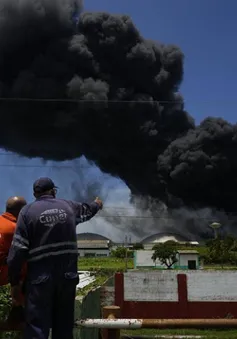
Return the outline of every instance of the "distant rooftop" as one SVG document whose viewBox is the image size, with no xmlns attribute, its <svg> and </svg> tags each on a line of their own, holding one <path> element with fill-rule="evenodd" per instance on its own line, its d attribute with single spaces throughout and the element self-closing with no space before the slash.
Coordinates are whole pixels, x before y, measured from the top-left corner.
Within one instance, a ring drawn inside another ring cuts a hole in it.
<svg viewBox="0 0 237 339">
<path fill-rule="evenodd" d="M 190 239 L 180 234 L 176 233 L 172 233 L 166 232 L 168 233 L 161 232 L 163 233 L 157 233 L 147 237 L 144 239 L 142 241 L 143 244 L 150 243 L 163 243 L 170 240 L 178 242 L 189 242 L 193 240 L 194 239 Z"/>
<path fill-rule="evenodd" d="M 77 243 L 77 247 L 80 249 L 93 248 L 93 249 L 97 248 L 99 249 L 104 248 L 108 248 L 109 246 L 110 241 L 108 240 L 78 240 Z"/>
<path fill-rule="evenodd" d="M 104 236 L 99 234 L 86 232 L 87 233 L 78 233 L 77 236 L 77 240 L 79 241 L 88 240 L 86 241 L 103 240 L 110 240 L 110 239 Z"/>
</svg>

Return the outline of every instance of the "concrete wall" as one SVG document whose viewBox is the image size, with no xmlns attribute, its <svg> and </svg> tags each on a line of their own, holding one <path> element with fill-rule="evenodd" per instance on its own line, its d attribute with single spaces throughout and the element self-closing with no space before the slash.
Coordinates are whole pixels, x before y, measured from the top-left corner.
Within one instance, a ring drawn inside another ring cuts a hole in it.
<svg viewBox="0 0 237 339">
<path fill-rule="evenodd" d="M 122 311 L 123 318 L 211 318 L 232 316 L 237 318 L 237 290 L 236 286 L 237 278 L 237 271 L 215 271 L 211 270 L 207 271 L 195 270 L 154 270 L 150 271 L 130 271 L 124 274 L 120 273 L 116 274 L 115 285 L 115 303 L 121 307 Z"/>
<path fill-rule="evenodd" d="M 172 271 L 164 270 L 159 271 L 131 271 L 124 274 L 124 300 L 131 301 L 178 301 L 178 283 L 177 276 L 180 274 L 185 274 L 187 278 L 188 301 L 228 301 L 237 302 L 237 271 L 192 271 L 170 270 Z"/>
<path fill-rule="evenodd" d="M 191 301 L 209 301 L 216 302 L 220 301 L 237 302 L 237 271 L 205 271 L 185 271 L 187 278 L 188 300 Z"/>
<path fill-rule="evenodd" d="M 177 287 L 178 289 L 176 273 L 175 271 L 170 271 L 167 277 L 166 270 L 158 272 L 157 271 L 143 272 L 144 271 L 133 272 L 129 272 L 124 275 L 124 300 L 129 301 L 157 301 L 155 300 L 164 301 L 178 301 L 178 294 Z"/>
</svg>

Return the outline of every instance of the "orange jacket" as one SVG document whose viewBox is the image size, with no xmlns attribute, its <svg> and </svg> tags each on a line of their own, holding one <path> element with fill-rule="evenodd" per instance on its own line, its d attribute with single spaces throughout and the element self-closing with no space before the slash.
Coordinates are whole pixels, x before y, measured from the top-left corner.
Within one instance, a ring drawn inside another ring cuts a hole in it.
<svg viewBox="0 0 237 339">
<path fill-rule="evenodd" d="M 8 271 L 7 262 L 6 264 L 8 254 L 12 241 L 16 226 L 16 217 L 11 214 L 7 212 L 6 212 L 1 215 L 0 216 L 0 286 L 8 284 Z M 23 281 L 26 275 L 26 265 L 25 265 L 22 270 L 22 279 Z"/>
</svg>

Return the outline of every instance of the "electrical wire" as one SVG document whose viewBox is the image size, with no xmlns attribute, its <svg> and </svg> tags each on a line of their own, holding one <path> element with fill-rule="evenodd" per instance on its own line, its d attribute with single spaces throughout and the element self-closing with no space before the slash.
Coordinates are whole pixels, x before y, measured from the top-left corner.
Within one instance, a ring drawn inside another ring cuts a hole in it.
<svg viewBox="0 0 237 339">
<path fill-rule="evenodd" d="M 147 219 L 152 220 L 150 219 L 159 220 L 172 220 L 176 219 L 171 217 L 167 217 L 149 216 L 140 216 L 120 215 L 98 215 L 102 218 L 118 218 L 135 219 Z M 196 220 L 211 220 L 211 218 L 195 217 L 193 218 Z M 177 219 L 177 217 L 175 218 Z M 231 220 L 230 218 L 229 220 Z"/>
<path fill-rule="evenodd" d="M 73 166 L 59 165 L 61 166 L 53 165 L 33 165 L 15 164 L 6 164 L 2 163 L 4 164 L 0 164 L 0 167 L 9 167 L 26 168 L 53 168 L 62 169 L 60 168 L 74 169 L 78 168 L 85 169 L 91 168 L 94 166 L 85 166 L 83 165 Z"/>
<path fill-rule="evenodd" d="M 73 170 L 78 168 L 79 169 L 89 169 L 96 168 L 96 165 L 92 166 L 94 165 L 88 166 L 90 165 L 75 165 L 71 166 L 67 165 L 34 165 L 16 164 L 10 164 L 0 163 L 0 167 L 7 167 L 26 168 L 44 168 L 49 169 L 53 168 L 60 169 L 69 169 Z M 143 168 L 144 166 L 137 164 L 136 165 L 132 165 L 132 168 Z"/>
<path fill-rule="evenodd" d="M 78 103 L 82 102 L 83 103 L 116 103 L 114 104 L 123 103 L 133 103 L 140 104 L 147 103 L 172 104 L 184 104 L 184 102 L 182 101 L 177 101 L 173 100 L 167 101 L 161 100 L 163 101 L 151 100 L 145 100 L 141 101 L 133 100 L 96 100 L 76 99 L 71 99 L 47 98 L 26 98 L 14 97 L 8 98 L 0 97 L 0 101 L 13 102 L 49 102 L 74 103 Z"/>
<path fill-rule="evenodd" d="M 171 220 L 173 221 L 178 219 L 178 216 L 174 217 L 170 216 L 164 217 L 160 216 L 142 216 L 134 215 L 136 216 L 126 215 L 103 215 L 101 214 L 97 216 L 99 216 L 102 218 L 120 218 L 133 219 L 137 219 L 162 220 Z M 206 217 L 193 216 L 191 219 L 198 220 L 209 221 L 213 220 L 213 217 L 208 218 Z M 228 221 L 233 221 L 237 219 L 229 218 L 228 217 Z M 106 211 L 106 208 L 105 209 Z"/>
<path fill-rule="evenodd" d="M 146 103 L 173 104 L 185 104 L 186 102 L 187 101 L 165 100 L 145 100 L 141 101 L 135 100 L 95 100 L 79 99 L 61 98 L 63 99 L 57 98 L 38 98 L 8 97 L 10 98 L 4 97 L 0 97 L 0 103 L 1 101 L 12 102 L 22 102 L 52 102 L 73 103 L 77 103 L 81 102 L 86 103 L 116 103 L 114 104 L 123 103 L 132 103 L 141 104 Z M 230 103 L 236 104 L 236 100 L 234 97 L 232 100 L 228 99 L 219 99 L 214 101 L 212 100 L 197 100 L 196 102 L 201 103 L 218 103 L 222 102 L 223 104 Z M 192 100 L 192 102 L 195 102 L 195 101 Z"/>
</svg>

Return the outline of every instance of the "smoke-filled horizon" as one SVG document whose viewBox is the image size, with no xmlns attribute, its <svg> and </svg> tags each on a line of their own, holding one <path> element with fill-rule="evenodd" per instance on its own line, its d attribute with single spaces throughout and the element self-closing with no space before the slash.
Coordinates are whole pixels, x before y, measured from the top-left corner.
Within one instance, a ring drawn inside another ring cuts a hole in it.
<svg viewBox="0 0 237 339">
<path fill-rule="evenodd" d="M 175 209 L 171 211 L 163 204 L 148 197 L 134 197 L 131 199 L 131 192 L 121 180 L 112 177 L 100 171 L 93 163 L 89 163 L 84 157 L 71 161 L 58 162 L 52 161 L 44 161 L 42 164 L 42 159 L 29 159 L 10 153 L 2 152 L 0 159 L 0 163 L 1 177 L 5 179 L 1 181 L 0 211 L 4 211 L 5 206 L 5 202 L 9 196 L 16 195 L 23 195 L 29 203 L 33 200 L 32 187 L 34 180 L 41 176 L 47 176 L 51 177 L 59 188 L 58 193 L 59 198 L 73 199 L 83 202 L 90 202 L 97 196 L 101 197 L 104 202 L 104 209 L 94 218 L 91 221 L 84 224 L 79 224 L 77 228 L 78 233 L 88 232 L 95 233 L 105 236 L 116 242 L 123 242 L 125 237 L 130 238 L 133 242 L 142 240 L 148 236 L 160 233 L 170 233 L 179 234 L 187 239 L 197 240 L 212 236 L 209 226 L 212 221 L 220 221 L 227 231 L 232 229 L 234 220 L 229 220 L 226 214 L 208 208 L 199 210 L 193 210 L 186 208 Z"/>
<path fill-rule="evenodd" d="M 183 78 L 184 56 L 179 47 L 156 42 L 142 37 L 130 18 L 124 15 L 112 15 L 108 13 L 81 13 L 81 1 L 69 0 L 48 0 L 30 1 L 0 0 L 0 99 L 1 121 L 3 128 L 0 135 L 0 147 L 31 158 L 40 157 L 46 160 L 62 161 L 75 159 L 84 156 L 95 163 L 103 172 L 119 178 L 128 186 L 139 208 L 148 197 L 153 201 L 152 213 L 166 213 L 159 210 L 163 206 L 169 210 L 184 211 L 213 211 L 224 214 L 237 211 L 236 193 L 237 189 L 237 159 L 235 155 L 237 139 L 237 125 L 233 125 L 221 118 L 206 118 L 199 126 L 195 126 L 194 120 L 185 110 L 184 103 L 179 88 Z"/>
<path fill-rule="evenodd" d="M 28 203 L 34 200 L 33 193 L 33 183 L 38 177 L 47 176 L 53 179 L 58 189 L 57 197 L 76 200 L 82 202 L 91 202 L 97 195 L 104 201 L 105 207 L 104 212 L 109 214 L 108 218 L 100 212 L 98 216 L 85 224 L 80 224 L 77 228 L 77 233 L 88 232 L 88 226 L 91 232 L 100 234 L 109 237 L 115 241 L 121 241 L 124 237 L 123 231 L 111 223 L 111 219 L 115 218 L 121 212 L 126 216 L 128 211 L 133 210 L 133 206 L 129 204 L 129 189 L 119 180 L 103 173 L 94 165 L 90 163 L 83 157 L 74 161 L 57 162 L 49 161 L 42 163 L 42 159 L 28 159 L 12 153 L 0 152 L 1 187 L 0 206 L 0 214 L 5 210 L 5 202 L 11 196 L 19 195 L 25 197 Z"/>
<path fill-rule="evenodd" d="M 91 221 L 84 224 L 79 224 L 77 228 L 78 233 L 88 232 L 95 233 L 105 236 L 116 242 L 123 242 L 125 237 L 130 238 L 133 242 L 142 240 L 148 236 L 160 233 L 172 233 L 179 234 L 187 238 L 198 240 L 211 234 L 210 229 L 208 227 L 211 221 L 217 220 L 225 223 L 226 222 L 220 214 L 214 217 L 215 213 L 209 209 L 197 210 L 180 209 L 171 211 L 163 204 L 156 201 L 148 197 L 134 197 L 131 199 L 131 192 L 121 180 L 112 177 L 100 171 L 93 163 L 89 163 L 84 157 L 71 161 L 58 162 L 52 161 L 44 161 L 42 164 L 42 159 L 29 159 L 15 154 L 3 152 L 0 157 L 0 163 L 1 177 L 5 179 L 1 181 L 0 211 L 4 211 L 6 201 L 9 196 L 18 195 L 24 196 L 28 202 L 33 201 L 32 186 L 34 181 L 41 176 L 50 176 L 58 187 L 58 197 L 61 198 L 71 199 L 83 202 L 90 202 L 98 195 L 104 202 L 104 209 L 94 218 Z"/>
<path fill-rule="evenodd" d="M 104 209 L 94 218 L 91 221 L 84 224 L 79 224 L 77 228 L 78 233 L 88 232 L 95 233 L 105 236 L 116 242 L 124 242 L 125 236 L 131 237 L 132 241 L 139 241 L 149 235 L 161 232 L 167 224 L 168 220 L 160 215 L 158 221 L 149 209 L 145 210 L 141 210 L 131 203 L 130 192 L 124 183 L 119 180 L 101 172 L 93 163 L 89 163 L 84 157 L 71 161 L 58 162 L 50 161 L 44 161 L 42 164 L 42 159 L 30 159 L 11 153 L 2 152 L 0 155 L 0 166 L 1 176 L 5 180 L 1 182 L 0 213 L 4 211 L 6 201 L 10 196 L 19 195 L 24 196 L 28 203 L 34 200 L 32 187 L 35 180 L 41 176 L 48 176 L 53 179 L 58 189 L 57 197 L 62 198 L 71 199 L 82 202 L 91 202 L 97 195 L 104 201 Z"/>
</svg>

